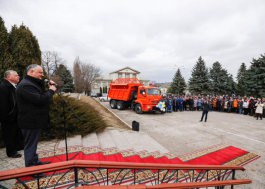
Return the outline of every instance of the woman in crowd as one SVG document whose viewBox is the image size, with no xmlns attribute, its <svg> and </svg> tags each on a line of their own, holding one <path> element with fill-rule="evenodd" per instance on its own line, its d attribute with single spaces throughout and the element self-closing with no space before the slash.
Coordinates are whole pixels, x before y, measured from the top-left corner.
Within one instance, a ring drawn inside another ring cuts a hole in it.
<svg viewBox="0 0 265 189">
<path fill-rule="evenodd" d="M 194 105 L 193 106 L 195 111 L 197 111 L 197 105 L 198 101 L 196 95 L 194 98 Z"/>
<path fill-rule="evenodd" d="M 259 116 L 262 121 L 263 110 L 263 107 L 264 105 L 261 99 L 258 99 L 257 103 L 255 104 L 256 108 L 256 111 L 255 111 L 257 119 L 258 120 Z"/>
<path fill-rule="evenodd" d="M 248 109 L 249 105 L 249 101 L 246 97 L 245 99 L 244 97 L 243 106 L 244 115 L 247 115 L 249 111 Z"/>
<path fill-rule="evenodd" d="M 202 108 L 202 100 L 200 96 L 199 99 L 197 101 L 197 108 L 199 112 Z"/>
</svg>

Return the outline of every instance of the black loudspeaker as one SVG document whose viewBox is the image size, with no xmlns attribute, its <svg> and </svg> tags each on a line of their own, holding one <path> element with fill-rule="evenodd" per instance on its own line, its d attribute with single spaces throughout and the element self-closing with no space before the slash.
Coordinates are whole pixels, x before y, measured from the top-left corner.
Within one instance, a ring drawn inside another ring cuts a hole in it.
<svg viewBox="0 0 265 189">
<path fill-rule="evenodd" d="M 139 131 L 139 122 L 135 121 L 132 121 L 132 130 L 135 131 Z"/>
</svg>

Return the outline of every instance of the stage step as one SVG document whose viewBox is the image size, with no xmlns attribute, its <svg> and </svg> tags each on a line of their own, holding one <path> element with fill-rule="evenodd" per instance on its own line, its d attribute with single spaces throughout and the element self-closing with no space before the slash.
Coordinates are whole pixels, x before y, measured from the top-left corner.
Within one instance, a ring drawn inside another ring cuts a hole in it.
<svg viewBox="0 0 265 189">
<path fill-rule="evenodd" d="M 110 128 L 105 131 L 108 132 L 109 132 L 112 137 L 114 142 L 116 146 L 119 150 L 120 151 L 128 150 L 129 149 L 133 149 L 133 148 L 132 144 L 131 146 L 128 140 L 127 139 L 128 132 L 125 132 L 125 130 L 119 129 L 112 129 Z"/>
<path fill-rule="evenodd" d="M 169 153 L 169 151 L 161 145 L 154 139 L 148 135 L 143 132 L 139 132 L 130 130 L 126 130 L 114 128 L 106 128 L 103 132 L 97 133 L 91 133 L 83 137 L 81 135 L 77 135 L 73 137 L 67 137 L 68 152 L 82 152 L 88 154 L 97 152 L 101 152 L 105 155 L 113 155 L 121 153 L 125 157 L 133 155 L 138 155 L 143 158 L 153 156 L 154 158 L 163 156 Z M 65 140 L 60 140 L 57 146 L 58 151 L 57 154 L 66 153 L 64 152 L 65 146 Z"/>
<path fill-rule="evenodd" d="M 82 144 L 82 136 L 80 135 L 75 135 L 77 136 L 69 137 L 67 139 L 67 145 L 68 147 L 75 146 L 80 146 L 81 148 Z M 65 148 L 65 140 L 60 140 L 58 145 L 57 148 Z"/>
<path fill-rule="evenodd" d="M 162 146 L 152 138 L 148 135 L 142 132 L 130 131 L 131 130 L 113 129 L 108 129 L 107 133 L 109 131 L 117 147 L 120 151 L 131 149 L 136 152 L 144 151 L 144 150 L 149 152 L 151 153 L 153 152 L 168 153 L 168 150 Z"/>
<path fill-rule="evenodd" d="M 100 147 L 100 146 L 97 135 L 96 133 L 91 133 L 83 137 L 82 138 L 82 146 L 85 147 Z"/>
<path fill-rule="evenodd" d="M 99 142 L 100 147 L 99 147 L 104 156 L 114 155 L 115 154 L 119 153 L 115 143 L 114 142 L 112 137 L 108 131 L 107 133 L 107 130 L 102 131 L 104 132 L 97 133 L 97 137 Z M 111 160 L 115 161 L 119 161 L 115 158 Z M 106 156 L 105 160 L 109 159 Z"/>
</svg>

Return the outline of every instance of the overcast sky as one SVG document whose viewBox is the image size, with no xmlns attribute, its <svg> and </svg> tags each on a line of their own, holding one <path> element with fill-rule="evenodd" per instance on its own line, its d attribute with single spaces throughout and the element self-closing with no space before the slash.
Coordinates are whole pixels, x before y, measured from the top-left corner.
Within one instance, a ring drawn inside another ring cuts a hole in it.
<svg viewBox="0 0 265 189">
<path fill-rule="evenodd" d="M 20 25 L 24 22 L 38 39 L 42 51 L 57 51 L 65 61 L 68 68 L 72 70 L 72 65 L 77 55 L 82 61 L 91 63 L 99 67 L 104 75 L 127 66 L 135 69 L 141 72 L 141 78 L 159 82 L 166 82 L 171 81 L 177 68 L 181 68 L 182 74 L 186 80 L 190 77 L 191 71 L 200 55 L 205 61 L 207 67 L 211 67 L 215 61 L 219 61 L 226 70 L 235 76 L 242 62 L 249 66 L 252 58 L 258 58 L 265 53 L 265 0 L 259 0 L 132 0 L 15 0 L 0 0 L 0 15 L 4 20 L 9 32 L 13 24 Z"/>
</svg>

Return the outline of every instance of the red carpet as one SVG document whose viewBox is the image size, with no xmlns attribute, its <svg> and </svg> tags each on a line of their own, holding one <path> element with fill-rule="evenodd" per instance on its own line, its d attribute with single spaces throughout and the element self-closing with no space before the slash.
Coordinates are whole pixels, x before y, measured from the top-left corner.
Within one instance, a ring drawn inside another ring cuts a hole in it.
<svg viewBox="0 0 265 189">
<path fill-rule="evenodd" d="M 231 146 L 224 148 L 200 157 L 187 161 L 186 163 L 190 164 L 194 164 L 194 165 L 198 164 L 215 165 L 222 165 L 245 154 L 248 153 L 247 151 Z"/>
<path fill-rule="evenodd" d="M 185 154 L 177 157 L 175 154 L 161 154 L 158 152 L 154 153 L 150 153 L 146 151 L 138 152 L 134 152 L 133 150 L 129 150 L 120 152 L 117 148 L 105 149 L 100 149 L 97 147 L 91 148 L 88 150 L 83 148 L 77 147 L 69 147 L 69 152 L 70 152 L 68 156 L 69 160 L 74 160 L 79 159 L 86 160 L 107 161 L 124 162 L 147 163 L 155 163 L 178 164 L 191 164 L 196 165 L 200 164 L 211 165 L 218 165 L 231 164 L 236 165 L 240 166 L 252 161 L 258 158 L 259 156 L 239 148 L 232 146 L 228 146 L 223 144 L 219 144 L 203 149 L 194 152 L 189 154 Z M 50 161 L 53 163 L 57 162 L 66 161 L 66 157 L 64 148 L 59 150 L 60 153 L 55 154 L 50 152 L 39 152 L 39 157 L 40 155 L 42 161 Z M 234 160 L 241 159 L 240 162 Z"/>
<path fill-rule="evenodd" d="M 106 149 L 101 149 L 97 146 L 95 147 L 85 148 L 77 146 L 67 148 L 69 152 L 69 160 L 79 159 L 86 160 L 106 161 L 125 162 L 148 163 L 178 164 L 188 164 L 197 165 L 201 164 L 210 165 L 233 165 L 242 166 L 260 157 L 258 155 L 251 153 L 239 148 L 232 146 L 228 146 L 224 144 L 219 144 L 207 148 L 196 151 L 192 153 L 182 155 L 177 157 L 175 154 L 171 153 L 165 154 L 161 154 L 158 152 L 152 152 L 152 153 L 145 151 L 139 152 L 135 152 L 132 150 L 120 151 L 116 148 Z M 38 152 L 42 162 L 43 161 L 51 161 L 51 163 L 66 161 L 65 149 L 60 149 L 55 152 L 48 151 Z M 43 178 L 43 183 L 49 183 L 52 187 L 52 183 L 60 180 L 60 183 L 63 184 L 71 182 L 73 175 L 70 173 L 65 175 L 63 180 L 62 177 L 62 170 L 53 175 L 51 180 L 51 176 L 48 176 L 47 179 Z M 28 180 L 27 185 L 31 185 L 31 187 L 34 187 L 34 181 L 32 181 L 32 177 L 27 177 L 22 180 Z M 125 177 L 123 183 L 129 182 L 132 178 L 132 174 Z M 143 175 L 142 181 L 146 180 L 151 181 L 146 178 L 146 172 Z M 15 188 L 19 188 L 22 186 L 18 183 Z M 112 173 L 115 174 L 115 171 Z"/>
</svg>

